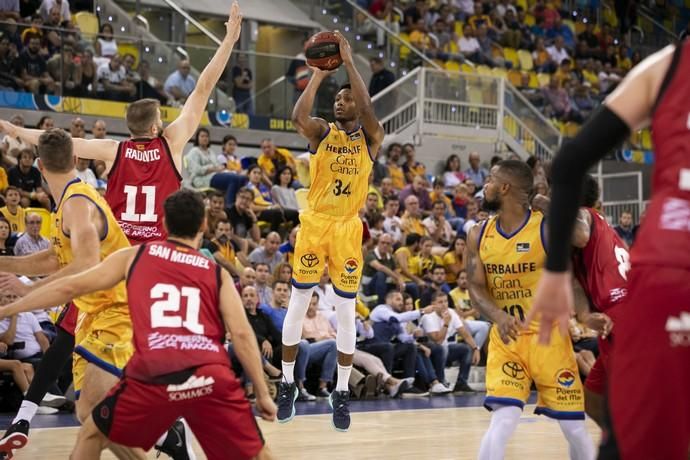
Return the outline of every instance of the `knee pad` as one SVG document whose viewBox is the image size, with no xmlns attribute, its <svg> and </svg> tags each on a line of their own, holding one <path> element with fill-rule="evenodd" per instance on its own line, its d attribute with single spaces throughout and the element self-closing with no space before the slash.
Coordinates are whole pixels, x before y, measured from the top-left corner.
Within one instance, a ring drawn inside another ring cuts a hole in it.
<svg viewBox="0 0 690 460">
<path fill-rule="evenodd" d="M 345 298 L 337 294 L 335 296 L 335 309 L 337 317 L 337 322 L 338 326 L 336 342 L 338 351 L 347 354 L 354 354 L 356 341 L 355 313 L 356 299 L 352 298 Z"/>
</svg>

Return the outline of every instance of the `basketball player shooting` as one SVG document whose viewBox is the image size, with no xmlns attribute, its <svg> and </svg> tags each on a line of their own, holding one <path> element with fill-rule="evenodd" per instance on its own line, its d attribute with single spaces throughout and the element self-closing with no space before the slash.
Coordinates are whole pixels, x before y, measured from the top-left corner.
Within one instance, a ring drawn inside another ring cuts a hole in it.
<svg viewBox="0 0 690 460">
<path fill-rule="evenodd" d="M 633 68 L 573 140 L 565 144 L 554 160 L 552 171 L 553 188 L 546 270 L 539 284 L 530 318 L 541 315 L 540 339 L 545 343 L 550 339 L 554 322 L 558 323 L 564 335 L 573 306 L 573 295 L 568 270 L 569 242 L 577 215 L 583 180 L 587 171 L 637 129 L 651 123 L 655 152 L 652 199 L 631 252 L 631 269 L 628 275 L 628 294 L 625 304 L 625 313 L 616 318 L 616 335 L 611 358 L 611 370 L 607 397 L 612 427 L 605 437 L 599 458 L 687 460 L 690 438 L 690 398 L 686 387 L 690 377 L 690 252 L 690 82 L 687 76 L 690 65 L 690 46 L 687 40 L 658 51 Z M 660 388 L 664 397 L 654 397 Z"/>
<path fill-rule="evenodd" d="M 376 118 L 366 86 L 354 65 L 350 45 L 342 35 L 336 32 L 340 52 L 350 83 L 343 86 L 336 95 L 334 106 L 335 124 L 310 116 L 318 88 L 330 72 L 312 68 L 314 73 L 305 90 L 294 107 L 292 119 L 299 133 L 308 140 L 311 154 L 310 163 L 311 186 L 308 195 L 309 210 L 300 215 L 300 230 L 297 236 L 294 260 L 293 287 L 283 331 L 282 358 L 283 382 L 279 385 L 278 408 L 278 422 L 291 421 L 295 414 L 294 402 L 299 394 L 294 379 L 294 366 L 302 331 L 302 324 L 313 292 L 327 263 L 335 294 L 334 301 L 338 324 L 337 339 L 338 359 L 337 386 L 329 398 L 333 409 L 333 424 L 336 430 L 347 431 L 350 425 L 348 380 L 351 370 L 356 338 L 355 319 L 355 302 L 362 270 L 362 223 L 357 214 L 365 201 L 368 188 L 368 179 L 384 136 L 383 128 Z"/>
</svg>

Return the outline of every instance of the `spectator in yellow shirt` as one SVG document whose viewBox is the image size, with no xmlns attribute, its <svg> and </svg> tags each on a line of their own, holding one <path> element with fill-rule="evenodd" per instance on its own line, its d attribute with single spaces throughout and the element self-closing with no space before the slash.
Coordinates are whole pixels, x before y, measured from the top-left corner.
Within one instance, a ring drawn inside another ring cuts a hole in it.
<svg viewBox="0 0 690 460">
<path fill-rule="evenodd" d="M 262 141 L 261 146 L 262 152 L 257 161 L 264 174 L 264 179 L 267 184 L 272 184 L 271 179 L 275 176 L 276 170 L 285 165 L 290 166 L 294 174 L 296 171 L 296 164 L 291 152 L 289 150 L 282 148 L 276 148 L 276 147 L 272 140 L 267 138 Z"/>
<path fill-rule="evenodd" d="M 425 235 L 425 228 L 422 222 L 421 216 L 422 216 L 419 204 L 419 201 L 417 197 L 413 195 L 409 195 L 405 200 L 405 211 L 401 219 L 403 233 L 407 235 L 414 233 L 421 235 Z"/>
<path fill-rule="evenodd" d="M 223 138 L 222 147 L 223 151 L 218 157 L 219 163 L 224 165 L 227 171 L 238 173 L 242 171 L 241 161 L 235 154 L 237 147 L 237 139 L 232 135 L 227 135 Z"/>
<path fill-rule="evenodd" d="M 432 268 L 436 265 L 442 265 L 442 261 L 441 258 L 432 254 L 433 242 L 431 238 L 426 236 L 421 238 L 419 254 L 411 258 L 410 262 L 409 262 L 411 274 L 423 279 L 426 280 L 430 279 Z"/>
<path fill-rule="evenodd" d="M 393 143 L 388 146 L 386 155 L 387 159 L 386 165 L 388 172 L 388 176 L 392 181 L 393 188 L 398 191 L 405 187 L 405 178 L 403 170 L 399 163 L 400 157 L 402 153 L 402 145 L 398 143 Z"/>
<path fill-rule="evenodd" d="M 0 208 L 0 212 L 10 224 L 11 233 L 25 232 L 25 213 L 24 208 L 20 206 L 21 195 L 19 189 L 13 186 L 9 186 L 6 190 L 5 195 L 5 200 L 6 206 Z"/>
<path fill-rule="evenodd" d="M 448 250 L 443 256 L 443 264 L 446 270 L 446 281 L 450 286 L 456 282 L 459 273 L 464 270 L 464 263 L 463 256 L 466 245 L 465 236 L 457 236 L 451 244 Z"/>
</svg>

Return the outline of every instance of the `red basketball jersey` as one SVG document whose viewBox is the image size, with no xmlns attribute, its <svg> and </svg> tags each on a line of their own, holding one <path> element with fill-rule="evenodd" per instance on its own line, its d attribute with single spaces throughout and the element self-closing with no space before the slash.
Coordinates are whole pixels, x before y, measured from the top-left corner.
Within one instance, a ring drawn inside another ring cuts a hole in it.
<svg viewBox="0 0 690 460">
<path fill-rule="evenodd" d="M 590 238 L 586 246 L 575 251 L 573 255 L 573 268 L 574 274 L 582 286 L 596 309 L 602 312 L 606 312 L 624 299 L 627 294 L 627 273 L 630 268 L 630 260 L 626 245 L 615 231 L 609 225 L 605 218 L 593 209 L 586 208 L 591 218 Z"/>
<path fill-rule="evenodd" d="M 166 235 L 163 225 L 163 204 L 165 199 L 180 188 L 182 179 L 173 161 L 168 144 L 163 136 L 152 139 L 132 139 L 120 142 L 117 155 L 108 176 L 108 184 L 105 197 L 112 210 L 114 215 L 130 242 L 134 245 L 150 241 L 165 239 Z"/>
<path fill-rule="evenodd" d="M 133 325 L 133 340 L 135 351 L 125 370 L 126 376 L 148 382 L 157 377 L 208 364 L 220 364 L 229 365 L 229 358 L 222 344 L 225 333 L 225 327 L 219 311 L 220 267 L 192 248 L 170 241 L 142 244 L 132 264 L 127 279 L 127 289 L 130 313 Z"/>
<path fill-rule="evenodd" d="M 690 268 L 690 77 L 690 45 L 687 40 L 676 51 L 671 65 L 662 85 L 652 121 L 655 160 L 652 198 L 632 249 L 632 263 L 670 266 Z"/>
</svg>

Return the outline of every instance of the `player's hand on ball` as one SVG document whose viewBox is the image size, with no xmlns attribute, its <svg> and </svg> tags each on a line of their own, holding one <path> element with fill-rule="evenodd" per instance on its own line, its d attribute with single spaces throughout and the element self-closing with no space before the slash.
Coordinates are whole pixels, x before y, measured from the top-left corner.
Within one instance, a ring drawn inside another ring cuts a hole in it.
<svg viewBox="0 0 690 460">
<path fill-rule="evenodd" d="M 257 396 L 256 401 L 256 408 L 259 415 L 262 419 L 268 421 L 272 422 L 275 420 L 277 413 L 277 409 L 276 405 L 270 395 L 266 394 L 265 395 Z"/>
<path fill-rule="evenodd" d="M 570 272 L 556 273 L 545 270 L 538 284 L 533 304 L 524 322 L 523 327 L 527 328 L 532 320 L 540 315 L 539 342 L 546 345 L 550 344 L 551 334 L 555 321 L 558 325 L 561 335 L 567 338 L 569 322 L 574 310 L 573 290 Z"/>
<path fill-rule="evenodd" d="M 610 317 L 603 313 L 591 313 L 587 318 L 585 323 L 587 327 L 596 331 L 600 334 L 602 338 L 606 338 L 610 333 L 613 326 L 613 322 Z"/>
<path fill-rule="evenodd" d="M 240 10 L 239 3 L 235 0 L 232 5 L 231 8 L 228 21 L 226 23 L 226 36 L 235 42 L 239 39 L 239 37 L 241 30 L 242 18 L 242 14 Z"/>
<path fill-rule="evenodd" d="M 339 31 L 334 31 L 334 35 L 338 38 L 339 42 L 340 55 L 344 63 L 352 63 L 353 61 L 352 52 L 351 47 L 348 41 Z"/>
<path fill-rule="evenodd" d="M 508 344 L 512 340 L 516 340 L 518 335 L 519 327 L 518 321 L 513 317 L 504 312 L 500 312 L 502 313 L 496 323 L 500 337 L 505 344 Z"/>
</svg>

